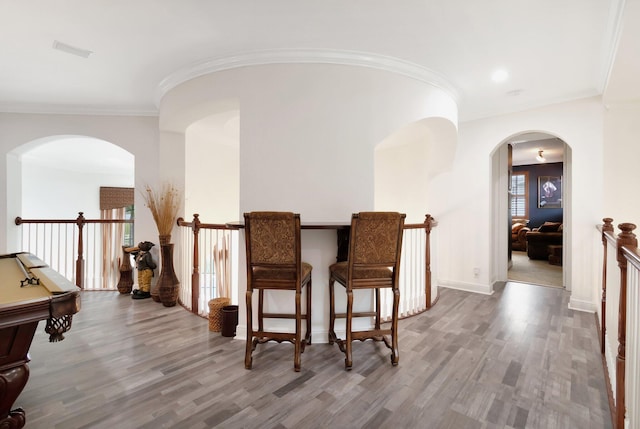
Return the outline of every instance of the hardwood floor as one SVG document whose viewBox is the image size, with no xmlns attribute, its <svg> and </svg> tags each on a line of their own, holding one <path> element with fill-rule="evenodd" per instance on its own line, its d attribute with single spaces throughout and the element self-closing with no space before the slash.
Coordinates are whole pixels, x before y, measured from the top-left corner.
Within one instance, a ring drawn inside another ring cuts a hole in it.
<svg viewBox="0 0 640 429">
<path fill-rule="evenodd" d="M 562 289 L 508 283 L 491 296 L 444 289 L 436 306 L 426 313 L 400 321 L 400 364 L 396 367 L 390 366 L 389 351 L 381 343 L 354 342 L 353 371 L 344 371 L 344 356 L 335 345 L 311 344 L 302 355 L 302 372 L 293 372 L 293 345 L 273 343 L 257 346 L 251 371 L 244 368 L 244 341 L 233 340 L 208 331 L 208 322 L 178 307 L 166 308 L 150 300 L 135 301 L 112 292 L 84 292 L 82 309 L 63 343 L 48 343 L 45 332 L 38 332 L 31 348 L 31 378 L 15 405 L 26 408 L 28 429 L 47 428 L 332 428 L 611 428 L 611 419 L 593 314 L 575 312 L 567 309 L 568 293 Z"/>
</svg>

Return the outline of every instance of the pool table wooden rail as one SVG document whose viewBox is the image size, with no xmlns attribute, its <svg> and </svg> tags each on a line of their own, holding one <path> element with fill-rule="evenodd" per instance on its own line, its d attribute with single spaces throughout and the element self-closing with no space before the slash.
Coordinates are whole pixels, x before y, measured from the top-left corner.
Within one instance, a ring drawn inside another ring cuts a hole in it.
<svg viewBox="0 0 640 429">
<path fill-rule="evenodd" d="M 27 383 L 29 376 L 29 349 L 40 320 L 47 320 L 45 331 L 50 334 L 50 341 L 59 341 L 64 338 L 62 334 L 71 328 L 71 316 L 80 310 L 80 289 L 51 269 L 36 257 L 29 254 L 19 253 L 0 256 L 0 346 L 0 428 L 22 428 L 26 423 L 25 412 L 20 408 L 12 409 L 14 403 Z M 36 271 L 36 267 L 43 280 L 31 284 L 20 284 L 26 278 L 40 278 L 30 270 Z"/>
</svg>

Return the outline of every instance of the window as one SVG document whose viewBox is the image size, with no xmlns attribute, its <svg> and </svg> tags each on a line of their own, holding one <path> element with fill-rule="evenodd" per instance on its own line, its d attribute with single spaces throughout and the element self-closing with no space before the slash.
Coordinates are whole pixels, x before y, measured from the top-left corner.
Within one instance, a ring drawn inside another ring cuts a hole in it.
<svg viewBox="0 0 640 429">
<path fill-rule="evenodd" d="M 123 245 L 130 247 L 134 245 L 133 238 L 134 240 L 134 224 L 132 223 L 125 224 Z M 125 207 L 125 220 L 134 220 L 134 204 Z"/>
<path fill-rule="evenodd" d="M 513 173 L 511 179 L 511 218 L 528 218 L 528 172 L 519 172 L 517 173 Z"/>
</svg>

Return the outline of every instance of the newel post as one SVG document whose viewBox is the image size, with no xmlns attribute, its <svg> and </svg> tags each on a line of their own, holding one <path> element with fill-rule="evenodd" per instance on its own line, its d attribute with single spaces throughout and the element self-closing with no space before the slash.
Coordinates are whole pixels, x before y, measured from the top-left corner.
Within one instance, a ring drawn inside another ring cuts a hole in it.
<svg viewBox="0 0 640 429">
<path fill-rule="evenodd" d="M 200 290 L 199 273 L 199 239 L 198 241 L 200 227 L 199 214 L 194 214 L 192 225 L 193 236 L 193 265 L 191 281 L 192 294 L 192 300 L 191 307 L 194 314 L 199 314 L 199 309 L 198 307 Z"/>
<path fill-rule="evenodd" d="M 617 226 L 622 232 L 618 235 L 617 244 L 617 259 L 620 270 L 620 293 L 618 323 L 618 353 L 616 359 L 616 429 L 620 429 L 624 428 L 624 423 L 626 410 L 625 403 L 625 377 L 626 333 L 626 313 L 627 279 L 627 262 L 622 249 L 625 246 L 637 246 L 637 240 L 635 235 L 632 231 L 636 228 L 636 225 L 631 223 L 622 223 Z"/>
<path fill-rule="evenodd" d="M 612 224 L 613 220 L 612 218 L 603 218 L 602 233 L 601 237 L 603 245 L 603 264 L 602 285 L 601 308 L 601 353 L 605 354 L 605 344 L 606 322 L 606 293 L 607 259 L 607 242 L 606 233 L 615 231 Z"/>
<path fill-rule="evenodd" d="M 83 212 L 79 212 L 79 215 L 76 220 L 76 224 L 78 227 L 78 254 L 76 264 L 76 284 L 80 289 L 84 289 L 84 277 L 83 240 L 83 227 L 85 223 L 85 219 L 83 215 Z"/>
<path fill-rule="evenodd" d="M 432 288 L 431 267 L 431 258 L 430 256 L 431 252 L 430 247 L 430 235 L 432 228 L 432 223 L 434 219 L 430 214 L 426 214 L 425 219 L 425 231 L 426 235 L 425 246 L 425 286 L 426 308 L 428 311 L 432 306 L 432 299 L 431 292 Z"/>
</svg>

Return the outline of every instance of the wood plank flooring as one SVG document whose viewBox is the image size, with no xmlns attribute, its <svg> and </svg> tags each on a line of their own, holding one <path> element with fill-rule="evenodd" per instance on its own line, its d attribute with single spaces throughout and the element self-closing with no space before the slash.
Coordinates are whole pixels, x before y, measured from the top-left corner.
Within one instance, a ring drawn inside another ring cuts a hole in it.
<svg viewBox="0 0 640 429">
<path fill-rule="evenodd" d="M 594 316 L 567 309 L 568 293 L 562 289 L 507 282 L 492 297 L 446 289 L 431 311 L 400 321 L 400 364 L 392 368 L 388 350 L 381 343 L 354 342 L 353 371 L 345 372 L 342 354 L 335 345 L 313 344 L 303 353 L 301 373 L 293 372 L 293 345 L 271 343 L 257 347 L 252 371 L 244 369 L 244 341 L 233 340 L 208 331 L 208 322 L 178 307 L 167 308 L 150 300 L 135 301 L 112 292 L 84 292 L 82 311 L 74 318 L 73 327 L 62 343 L 48 343 L 42 323 L 31 348 L 31 378 L 15 405 L 26 409 L 27 429 L 50 428 L 363 428 L 581 428 L 611 428 L 611 420 Z"/>
</svg>

